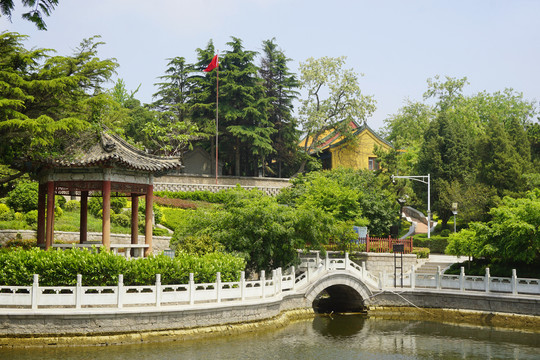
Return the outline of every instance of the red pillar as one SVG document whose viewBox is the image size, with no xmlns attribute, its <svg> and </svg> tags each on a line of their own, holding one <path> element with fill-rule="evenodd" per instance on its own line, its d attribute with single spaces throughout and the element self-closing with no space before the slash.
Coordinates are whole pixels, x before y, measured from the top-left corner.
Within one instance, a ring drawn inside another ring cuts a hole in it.
<svg viewBox="0 0 540 360">
<path fill-rule="evenodd" d="M 103 181 L 102 189 L 103 203 L 103 209 L 102 216 L 103 214 L 102 223 L 102 243 L 106 250 L 110 250 L 110 208 L 111 186 L 111 180 L 106 180 L 108 181 Z"/>
<path fill-rule="evenodd" d="M 88 223 L 88 191 L 82 191 L 81 193 L 80 220 L 80 242 L 81 244 L 87 241 Z"/>
<path fill-rule="evenodd" d="M 54 181 L 48 181 L 47 186 L 47 204 L 46 227 L 46 236 L 45 249 L 47 250 L 52 246 L 54 238 L 54 207 L 55 201 Z"/>
<path fill-rule="evenodd" d="M 147 189 L 146 200 L 145 223 L 145 244 L 149 245 L 145 250 L 145 257 L 152 253 L 152 230 L 153 226 L 152 221 L 153 217 L 152 213 L 153 207 L 153 185 L 148 185 Z"/>
<path fill-rule="evenodd" d="M 131 198 L 132 202 L 132 206 L 131 211 L 132 215 L 131 222 L 131 244 L 138 244 L 138 214 L 139 198 L 137 194 L 132 194 Z M 131 249 L 131 256 L 135 256 L 135 252 L 139 250 Z"/>
<path fill-rule="evenodd" d="M 38 212 L 37 235 L 37 245 L 41 247 L 45 247 L 45 218 L 46 208 L 47 184 L 43 183 L 39 183 L 38 194 Z"/>
<path fill-rule="evenodd" d="M 138 213 L 139 199 L 138 195 L 134 194 L 132 194 L 132 209 L 131 230 L 131 244 L 137 244 L 138 242 Z"/>
</svg>

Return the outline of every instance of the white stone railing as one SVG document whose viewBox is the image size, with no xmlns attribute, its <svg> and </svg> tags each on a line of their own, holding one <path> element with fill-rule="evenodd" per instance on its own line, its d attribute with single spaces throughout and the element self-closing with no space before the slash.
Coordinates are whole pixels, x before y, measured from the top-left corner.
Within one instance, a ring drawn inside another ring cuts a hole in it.
<svg viewBox="0 0 540 360">
<path fill-rule="evenodd" d="M 245 272 L 241 273 L 240 282 L 222 282 L 220 273 L 216 273 L 216 281 L 212 283 L 194 283 L 192 273 L 188 284 L 172 285 L 162 285 L 160 274 L 156 275 L 156 281 L 154 285 L 137 286 L 128 286 L 123 284 L 123 276 L 120 274 L 117 286 L 82 286 L 82 275 L 77 275 L 77 286 L 39 286 L 39 275 L 34 275 L 32 286 L 0 286 L 0 307 L 29 307 L 34 310 L 43 307 L 72 307 L 76 308 L 93 307 L 112 307 L 121 308 L 125 306 L 136 306 L 191 305 L 199 303 L 254 300 L 275 297 L 287 291 L 293 290 L 296 284 L 293 266 L 287 275 L 283 275 L 281 269 L 273 270 L 269 279 L 263 270 L 260 275 L 260 280 L 249 281 L 245 279 Z"/>
<path fill-rule="evenodd" d="M 511 277 L 494 277 L 490 276 L 489 268 L 486 268 L 486 274 L 482 276 L 465 275 L 464 267 L 461 267 L 460 275 L 455 275 L 443 274 L 439 267 L 436 273 L 432 274 L 417 274 L 413 266 L 411 271 L 403 274 L 403 287 L 414 289 L 427 289 L 480 292 L 491 293 L 502 293 L 517 294 L 540 295 L 540 279 L 518 278 L 514 268 Z M 384 288 L 401 287 L 401 273 L 398 273 L 395 279 L 393 274 L 387 274 L 383 272 L 379 274 L 380 282 L 379 288 Z"/>
<path fill-rule="evenodd" d="M 216 281 L 211 283 L 195 283 L 192 273 L 187 284 L 169 285 L 161 285 L 161 277 L 157 274 L 155 285 L 129 286 L 123 284 L 123 276 L 120 274 L 117 286 L 82 286 L 82 275 L 77 275 L 77 284 L 73 286 L 39 286 L 39 275 L 34 275 L 32 286 L 0 286 L 0 307 L 55 308 L 113 307 L 120 308 L 127 306 L 145 306 L 190 305 L 206 303 L 239 302 L 272 298 L 278 298 L 288 291 L 300 293 L 322 276 L 336 270 L 346 271 L 352 274 L 373 289 L 394 289 L 394 279 L 398 288 L 402 285 L 400 273 L 395 280 L 393 274 L 380 273 L 378 278 L 366 270 L 365 261 L 360 265 L 350 260 L 346 252 L 345 257 L 331 258 L 326 255 L 324 259 L 318 256 L 303 258 L 299 268 L 304 270 L 297 276 L 293 266 L 284 275 L 280 268 L 273 270 L 269 278 L 262 270 L 258 280 L 245 280 L 245 273 L 241 272 L 240 282 L 222 282 L 220 273 L 216 273 Z M 518 278 L 514 270 L 511 278 L 491 277 L 487 268 L 485 276 L 473 276 L 465 275 L 463 266 L 460 275 L 451 275 L 441 274 L 440 267 L 435 274 L 416 274 L 413 266 L 411 271 L 403 275 L 403 287 L 413 290 L 432 289 L 440 291 L 451 291 L 540 295 L 540 279 Z"/>
</svg>

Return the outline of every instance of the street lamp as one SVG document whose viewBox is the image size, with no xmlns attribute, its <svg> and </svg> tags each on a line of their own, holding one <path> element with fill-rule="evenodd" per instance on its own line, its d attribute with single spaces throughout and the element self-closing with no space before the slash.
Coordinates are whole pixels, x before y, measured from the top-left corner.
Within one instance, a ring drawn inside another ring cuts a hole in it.
<svg viewBox="0 0 540 360">
<path fill-rule="evenodd" d="M 428 214 L 427 218 L 428 228 L 428 238 L 430 238 L 431 219 L 430 198 L 430 174 L 422 176 L 402 176 L 392 175 L 392 181 L 395 182 L 395 179 L 401 178 L 406 179 L 417 181 L 428 185 Z"/>
<path fill-rule="evenodd" d="M 457 203 L 452 203 L 452 211 L 454 218 L 454 233 L 456 233 L 456 219 L 458 203 L 456 202 Z"/>
<path fill-rule="evenodd" d="M 401 226 L 402 215 L 403 207 L 407 201 L 408 195 L 406 195 L 401 198 L 398 198 L 397 201 L 399 203 L 400 207 L 399 219 L 398 226 L 398 236 L 397 236 L 399 239 L 399 235 Z"/>
</svg>

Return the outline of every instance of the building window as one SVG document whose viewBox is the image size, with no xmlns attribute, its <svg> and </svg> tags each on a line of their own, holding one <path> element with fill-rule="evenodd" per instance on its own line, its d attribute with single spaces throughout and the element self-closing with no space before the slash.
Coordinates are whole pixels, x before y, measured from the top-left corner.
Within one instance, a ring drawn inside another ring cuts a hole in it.
<svg viewBox="0 0 540 360">
<path fill-rule="evenodd" d="M 378 170 L 379 168 L 379 162 L 376 157 L 369 157 L 368 160 L 368 164 L 369 170 Z"/>
</svg>

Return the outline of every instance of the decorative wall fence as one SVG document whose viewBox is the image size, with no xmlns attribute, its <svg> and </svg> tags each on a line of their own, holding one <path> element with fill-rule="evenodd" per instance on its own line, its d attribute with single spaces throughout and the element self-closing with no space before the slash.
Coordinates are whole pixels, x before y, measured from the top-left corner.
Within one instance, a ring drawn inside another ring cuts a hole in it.
<svg viewBox="0 0 540 360">
<path fill-rule="evenodd" d="M 403 239 L 395 239 L 390 237 L 386 238 L 375 238 L 367 236 L 365 240 L 366 244 L 366 251 L 368 252 L 385 253 L 392 252 L 393 245 L 401 244 L 404 245 L 404 253 L 407 254 L 411 253 L 413 249 L 413 238 L 411 237 Z"/>
<path fill-rule="evenodd" d="M 39 275 L 34 275 L 33 286 L 0 286 L 0 308 L 27 308 L 31 309 L 46 308 L 120 308 L 131 306 L 149 306 L 158 307 L 170 305 L 192 305 L 206 303 L 241 302 L 272 298 L 278 298 L 287 292 L 300 293 L 322 276 L 337 270 L 346 271 L 355 276 L 374 291 L 394 288 L 394 280 L 400 287 L 402 279 L 381 272 L 378 278 L 366 270 L 365 261 L 360 265 L 350 260 L 347 252 L 344 257 L 335 258 L 312 256 L 303 257 L 298 270 L 292 267 L 283 274 L 281 269 L 273 270 L 267 279 L 265 272 L 261 272 L 259 280 L 246 280 L 243 271 L 239 282 L 221 282 L 220 272 L 216 274 L 216 282 L 195 284 L 191 273 L 188 284 L 172 285 L 161 285 L 161 277 L 157 274 L 155 284 L 146 286 L 125 286 L 121 274 L 117 286 L 82 286 L 82 275 L 77 275 L 77 286 L 39 286 Z M 463 267 L 460 275 L 442 275 L 439 268 L 434 275 L 416 274 L 413 266 L 410 272 L 403 275 L 403 286 L 412 289 L 434 289 L 438 291 L 483 292 L 518 294 L 540 295 L 540 279 L 518 278 L 514 269 L 512 278 L 491 277 L 488 269 L 485 276 L 473 276 L 465 275 Z"/>
<path fill-rule="evenodd" d="M 403 287 L 414 289 L 416 288 L 444 290 L 470 291 L 492 293 L 529 294 L 536 295 L 540 295 L 540 279 L 522 278 L 518 278 L 514 268 L 511 277 L 491 277 L 489 268 L 486 268 L 486 274 L 482 276 L 465 275 L 464 267 L 461 267 L 460 275 L 441 274 L 440 267 L 435 274 L 417 274 L 413 266 L 410 272 L 403 274 L 403 277 L 398 273 L 395 279 L 393 274 L 379 273 L 379 288 L 385 288 L 394 287 L 394 283 L 399 288 L 403 281 Z"/>
</svg>

